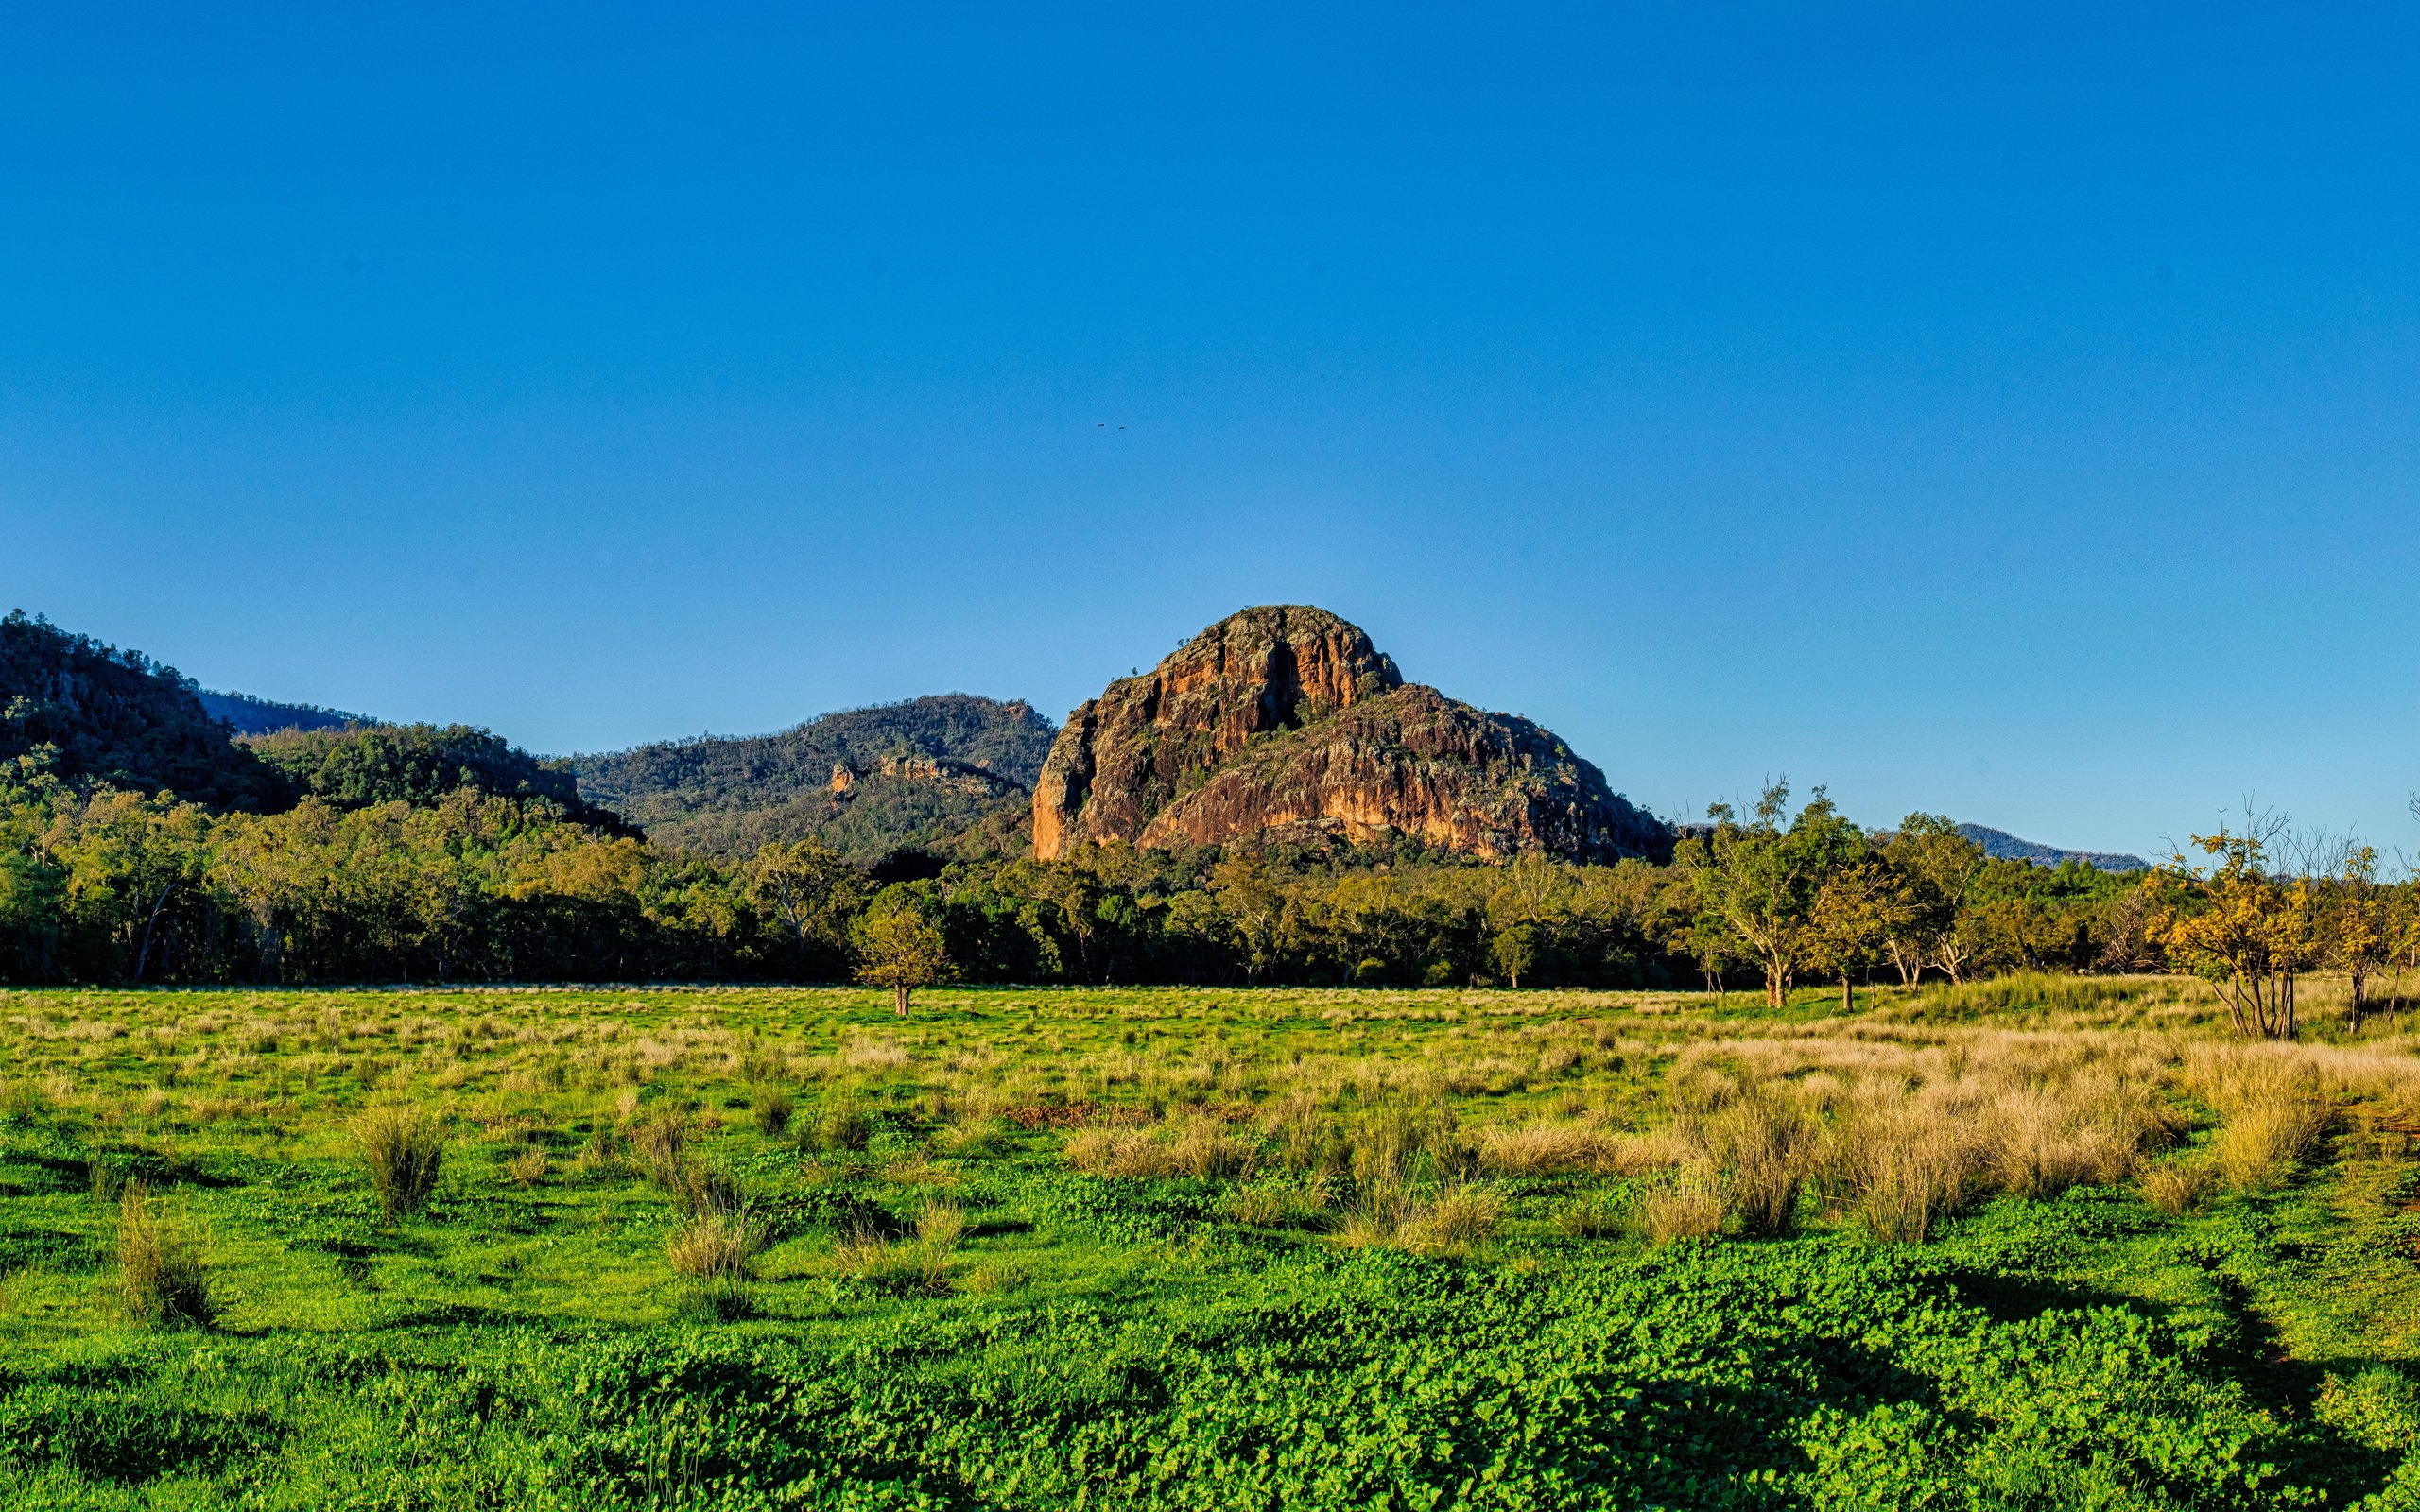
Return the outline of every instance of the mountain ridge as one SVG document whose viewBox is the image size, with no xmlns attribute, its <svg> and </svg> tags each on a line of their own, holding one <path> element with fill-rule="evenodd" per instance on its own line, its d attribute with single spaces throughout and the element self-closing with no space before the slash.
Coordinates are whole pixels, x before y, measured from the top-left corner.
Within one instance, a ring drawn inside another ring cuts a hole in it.
<svg viewBox="0 0 2420 1512">
<path fill-rule="evenodd" d="M 953 851 L 1018 846 L 1026 796 L 1039 773 L 1056 729 L 1027 702 L 952 692 L 830 713 L 767 735 L 692 737 L 565 758 L 586 799 L 611 807 L 666 844 L 725 857 L 749 853 L 769 841 L 817 837 L 856 860 L 868 861 L 904 845 Z"/>
<path fill-rule="evenodd" d="M 2023 860 L 2039 866 L 2055 867 L 2070 859 L 2110 873 L 2148 869 L 2149 864 L 2138 856 L 2123 853 L 2067 850 L 2025 840 L 2000 830 L 1974 823 L 1960 823 L 1956 833 L 1981 847 L 1986 853 L 1999 859 Z"/>
</svg>

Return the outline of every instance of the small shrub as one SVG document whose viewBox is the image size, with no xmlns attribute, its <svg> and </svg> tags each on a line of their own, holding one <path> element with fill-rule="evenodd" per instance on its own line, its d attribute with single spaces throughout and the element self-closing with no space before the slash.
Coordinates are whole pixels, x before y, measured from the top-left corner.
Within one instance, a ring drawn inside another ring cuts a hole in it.
<svg viewBox="0 0 2420 1512">
<path fill-rule="evenodd" d="M 388 1222 L 424 1211 L 435 1190 L 442 1163 L 445 1141 L 441 1125 L 419 1108 L 406 1105 L 390 1105 L 370 1110 L 354 1123 L 354 1131 L 383 1218 Z"/>
<path fill-rule="evenodd" d="M 756 1090 L 752 1098 L 752 1110 L 756 1126 L 760 1132 L 769 1138 L 783 1138 L 789 1130 L 795 1111 L 795 1099 L 787 1088 L 777 1085 L 767 1085 Z"/>
<path fill-rule="evenodd" d="M 206 1269 L 200 1257 L 189 1240 L 164 1227 L 154 1212 L 148 1193 L 140 1183 L 129 1183 L 121 1199 L 116 1242 L 118 1295 L 130 1320 L 151 1327 L 208 1326 L 215 1317 Z"/>
<path fill-rule="evenodd" d="M 2213 1183 L 2215 1173 L 2211 1165 L 2204 1160 L 2173 1160 L 2144 1169 L 2137 1182 L 2144 1198 L 2158 1210 L 2172 1215 L 2179 1215 L 2199 1207 Z"/>
</svg>

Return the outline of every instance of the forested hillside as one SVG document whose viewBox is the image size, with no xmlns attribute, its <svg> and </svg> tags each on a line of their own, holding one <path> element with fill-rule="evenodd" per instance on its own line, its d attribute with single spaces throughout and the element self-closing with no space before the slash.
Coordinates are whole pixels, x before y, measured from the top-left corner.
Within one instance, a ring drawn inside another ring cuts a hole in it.
<svg viewBox="0 0 2420 1512">
<path fill-rule="evenodd" d="M 212 808 L 262 808 L 279 800 L 277 775 L 252 753 L 231 743 L 229 729 L 209 716 L 194 683 L 163 662 L 55 627 L 45 619 L 17 610 L 0 620 L 0 763 L 51 747 L 47 769 L 62 780 L 98 782 L 148 794 L 165 790 Z"/>
<path fill-rule="evenodd" d="M 478 727 L 417 724 L 287 730 L 247 738 L 243 743 L 282 774 L 298 797 L 317 797 L 342 810 L 395 802 L 430 807 L 463 788 L 494 797 L 548 801 L 574 822 L 620 828 L 617 816 L 581 800 L 575 777 L 561 760 L 541 760 Z"/>
<path fill-rule="evenodd" d="M 869 861 L 900 847 L 921 847 L 952 855 L 1015 844 L 1029 791 L 1049 750 L 1054 728 L 1028 704 L 953 693 L 829 714 L 775 734 L 747 737 L 704 737 L 568 759 L 582 795 L 641 825 L 656 843 L 723 858 L 748 855 L 767 843 L 813 837 L 854 858 Z"/>
</svg>

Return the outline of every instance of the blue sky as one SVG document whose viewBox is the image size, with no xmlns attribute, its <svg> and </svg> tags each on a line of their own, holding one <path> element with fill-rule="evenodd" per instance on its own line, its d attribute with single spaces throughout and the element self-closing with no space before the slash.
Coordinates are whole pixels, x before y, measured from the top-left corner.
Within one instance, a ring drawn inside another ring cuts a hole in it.
<svg viewBox="0 0 2420 1512">
<path fill-rule="evenodd" d="M 1316 602 L 1362 623 L 1414 679 L 1552 725 L 1634 798 L 1672 814 L 1786 773 L 1875 823 L 1921 807 L 2075 846 L 2151 850 L 2253 794 L 2313 822 L 2420 850 L 2411 631 L 2420 356 L 2420 22 L 2390 7 L 2073 6 L 1077 7 L 9 7 L 0 73 L 0 598 L 174 662 L 207 684 L 404 717 L 476 721 L 541 751 L 778 727 L 826 710 L 950 688 L 1029 697 L 1052 715 L 1245 603 Z"/>
</svg>

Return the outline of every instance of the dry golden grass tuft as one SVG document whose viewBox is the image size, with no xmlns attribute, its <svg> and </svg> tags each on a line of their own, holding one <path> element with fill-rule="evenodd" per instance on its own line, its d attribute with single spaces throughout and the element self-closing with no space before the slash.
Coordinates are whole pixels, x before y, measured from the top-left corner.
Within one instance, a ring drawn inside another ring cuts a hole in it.
<svg viewBox="0 0 2420 1512">
<path fill-rule="evenodd" d="M 758 1085 L 751 1098 L 751 1111 L 757 1129 L 768 1138 L 779 1139 L 787 1134 L 795 1110 L 795 1097 L 787 1087 L 773 1083 Z"/>
<path fill-rule="evenodd" d="M 666 1258 L 672 1269 L 679 1275 L 700 1280 L 746 1281 L 753 1257 L 765 1248 L 769 1237 L 757 1218 L 745 1211 L 702 1213 L 684 1222 L 666 1244 Z"/>
<path fill-rule="evenodd" d="M 1720 1235 L 1726 1213 L 1715 1173 L 1701 1167 L 1683 1170 L 1641 1194 L 1638 1210 L 1640 1227 L 1647 1240 L 1658 1246 L 1687 1239 L 1710 1239 Z"/>
<path fill-rule="evenodd" d="M 1416 1207 L 1410 1193 L 1400 1185 L 1389 1183 L 1362 1188 L 1344 1205 L 1334 1232 L 1334 1242 L 1345 1248 L 1371 1248 L 1393 1245 L 1401 1228 L 1412 1218 Z"/>
<path fill-rule="evenodd" d="M 1478 1152 L 1478 1166 L 1491 1174 L 1511 1177 L 1542 1177 L 1569 1174 L 1613 1174 L 1629 1162 L 1619 1137 L 1584 1123 L 1541 1124 L 1492 1130 L 1481 1139 Z"/>
<path fill-rule="evenodd" d="M 2104 1074 L 2085 1074 L 2062 1082 L 2038 1082 L 2007 1088 L 1993 1096 L 1980 1109 L 1992 1176 L 2001 1190 L 2025 1197 L 2048 1197 L 2073 1185 L 2105 1185 L 2123 1181 L 2135 1169 L 2150 1138 L 2163 1126 L 2145 1089 Z"/>
<path fill-rule="evenodd" d="M 149 1327 L 208 1327 L 215 1315 L 206 1267 L 192 1241 L 162 1222 L 147 1189 L 140 1183 L 129 1183 L 120 1199 L 116 1239 L 116 1277 L 120 1302 L 129 1319 Z"/>
<path fill-rule="evenodd" d="M 1406 1247 L 1424 1254 L 1467 1256 L 1497 1232 L 1503 1214 L 1503 1199 L 1495 1193 L 1480 1187 L 1457 1185 L 1444 1189 L 1432 1199 L 1416 1207 L 1399 1231 Z"/>
<path fill-rule="evenodd" d="M 1258 1146 L 1210 1117 L 1195 1117 L 1139 1128 L 1099 1127 L 1081 1129 L 1069 1136 L 1062 1150 L 1070 1166 L 1091 1175 L 1118 1177 L 1232 1177 L 1249 1175 L 1258 1157 Z"/>
<path fill-rule="evenodd" d="M 2165 1162 L 2145 1168 L 2138 1178 L 2139 1189 L 2147 1201 L 2164 1212 L 2176 1216 L 2193 1211 L 2201 1204 L 2215 1182 L 2217 1171 L 2207 1160 L 2198 1159 Z"/>
<path fill-rule="evenodd" d="M 2335 1090 L 2353 1083 L 2341 1058 L 2316 1056 L 2292 1045 L 2203 1047 L 2186 1057 L 2181 1081 L 2217 1112 L 2221 1123 L 2210 1147 L 2219 1171 L 2228 1185 L 2242 1191 L 2257 1191 L 2280 1183 L 2311 1153 L 2336 1108 Z"/>
<path fill-rule="evenodd" d="M 831 1275 L 884 1295 L 938 1295 L 950 1291 L 952 1271 L 949 1246 L 921 1242 L 896 1243 L 871 1228 L 860 1228 L 839 1237 L 825 1263 Z"/>
<path fill-rule="evenodd" d="M 391 1104 L 373 1108 L 357 1119 L 353 1129 L 383 1218 L 389 1222 L 423 1211 L 433 1195 L 441 1169 L 446 1140 L 441 1122 L 416 1105 Z"/>
<path fill-rule="evenodd" d="M 1978 1194 L 1987 1165 L 1969 1090 L 1953 1085 L 1931 1088 L 1876 1081 L 1850 1088 L 1826 1134 L 1824 1152 L 1824 1179 L 1838 1199 L 1857 1212 L 1873 1237 L 1890 1243 L 1923 1243 L 1937 1223 Z"/>
<path fill-rule="evenodd" d="M 944 1249 L 955 1246 L 965 1233 L 968 1226 L 964 1209 L 956 1202 L 934 1200 L 926 1203 L 918 1217 L 916 1228 L 919 1240 L 924 1244 Z"/>
<path fill-rule="evenodd" d="M 1813 1171 L 1817 1141 L 1816 1125 L 1795 1091 L 1783 1083 L 1741 1091 L 1706 1113 L 1685 1121 L 1680 1136 L 1698 1153 L 1699 1163 L 1720 1173 L 1718 1190 L 1725 1207 L 1737 1215 L 1742 1232 L 1754 1238 L 1785 1234 L 1794 1226 L 1801 1191 Z"/>
<path fill-rule="evenodd" d="M 687 1149 L 692 1135 L 686 1114 L 677 1107 L 664 1106 L 648 1115 L 630 1123 L 630 1143 L 649 1181 L 665 1191 L 677 1193 L 687 1183 L 690 1175 Z"/>
<path fill-rule="evenodd" d="M 1315 1225 L 1326 1221 L 1333 1199 L 1325 1177 L 1315 1175 L 1304 1180 L 1274 1177 L 1245 1182 L 1230 1190 L 1221 1200 L 1219 1211 L 1230 1220 L 1258 1228 Z"/>
</svg>

